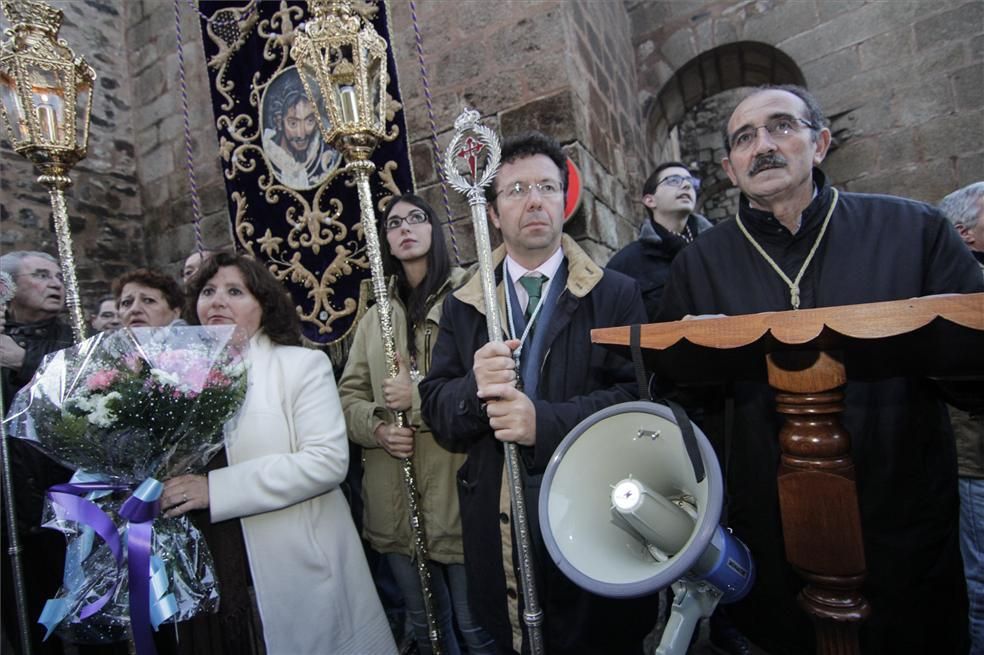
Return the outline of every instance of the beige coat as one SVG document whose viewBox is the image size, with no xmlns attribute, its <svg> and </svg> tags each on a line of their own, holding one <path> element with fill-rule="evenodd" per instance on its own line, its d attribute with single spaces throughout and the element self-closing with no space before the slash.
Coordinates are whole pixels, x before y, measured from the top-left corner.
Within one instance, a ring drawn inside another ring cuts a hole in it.
<svg viewBox="0 0 984 655">
<path fill-rule="evenodd" d="M 321 351 L 276 345 L 260 333 L 250 341 L 248 390 L 242 410 L 226 427 L 229 466 L 209 473 L 210 512 L 213 523 L 240 517 L 269 655 L 396 653 L 395 644 L 376 592 L 347 503 L 339 487 L 348 469 L 348 447 L 342 413 L 329 360 Z"/>
<path fill-rule="evenodd" d="M 350 439 L 363 447 L 363 492 L 364 506 L 363 535 L 374 549 L 382 553 L 400 553 L 412 557 L 413 551 L 402 472 L 402 460 L 392 457 L 374 440 L 374 430 L 380 423 L 393 421 L 392 413 L 386 409 L 381 389 L 383 380 L 389 377 L 384 356 L 377 306 L 373 306 L 359 322 L 339 388 Z M 407 417 L 416 430 L 414 467 L 429 558 L 440 563 L 463 563 L 461 525 L 455 475 L 467 456 L 463 453 L 452 453 L 437 445 L 428 426 L 421 421 L 419 393 L 414 383 L 412 408 Z M 419 372 L 426 375 L 433 346 L 437 339 L 441 308 L 445 295 L 464 280 L 465 272 L 454 268 L 448 282 L 432 301 L 424 325 L 417 326 L 415 336 Z M 408 340 L 405 309 L 391 286 L 390 293 L 396 351 L 408 362 Z"/>
</svg>

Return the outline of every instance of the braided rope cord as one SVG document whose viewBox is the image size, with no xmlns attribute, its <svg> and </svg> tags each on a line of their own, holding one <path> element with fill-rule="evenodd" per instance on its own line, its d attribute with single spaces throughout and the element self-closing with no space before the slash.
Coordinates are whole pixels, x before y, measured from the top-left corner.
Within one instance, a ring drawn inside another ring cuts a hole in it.
<svg viewBox="0 0 984 655">
<path fill-rule="evenodd" d="M 192 209 L 193 225 L 197 252 L 202 253 L 205 249 L 201 226 L 202 218 L 201 202 L 194 163 L 186 69 L 183 51 L 184 42 L 181 25 L 181 0 L 174 0 L 176 43 L 179 67 L 179 77 L 183 117 L 183 128 L 186 156 L 186 165 Z M 212 18 L 199 11 L 196 0 L 185 0 L 190 8 L 202 19 L 208 22 Z M 242 18 L 247 18 L 256 7 L 255 1 L 251 0 Z"/>
<path fill-rule="evenodd" d="M 451 243 L 456 263 L 461 265 L 460 251 L 457 243 L 442 162 L 443 158 L 438 141 L 428 74 L 424 56 L 422 35 L 419 26 L 416 10 L 416 4 L 414 0 L 409 0 L 410 11 L 414 30 L 415 42 L 431 133 L 432 149 L 435 169 L 438 175 Z"/>
</svg>

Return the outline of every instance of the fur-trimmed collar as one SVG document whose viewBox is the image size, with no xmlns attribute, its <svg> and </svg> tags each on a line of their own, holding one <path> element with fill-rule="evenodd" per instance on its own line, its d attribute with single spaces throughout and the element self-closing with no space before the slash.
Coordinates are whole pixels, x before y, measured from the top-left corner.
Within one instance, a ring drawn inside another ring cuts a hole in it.
<svg viewBox="0 0 984 655">
<path fill-rule="evenodd" d="M 602 279 L 603 271 L 569 235 L 562 234 L 561 247 L 565 256 L 568 273 L 566 290 L 576 297 L 584 297 Z M 476 266 L 473 276 L 453 295 L 461 301 L 476 308 L 481 314 L 485 315 L 485 309 L 481 277 Z M 505 245 L 500 245 L 492 254 L 493 265 L 499 270 L 505 257 Z M 505 299 L 501 277 L 497 285 L 497 293 L 500 307 L 504 306 Z M 500 312 L 500 323 L 505 321 L 504 312 Z"/>
</svg>

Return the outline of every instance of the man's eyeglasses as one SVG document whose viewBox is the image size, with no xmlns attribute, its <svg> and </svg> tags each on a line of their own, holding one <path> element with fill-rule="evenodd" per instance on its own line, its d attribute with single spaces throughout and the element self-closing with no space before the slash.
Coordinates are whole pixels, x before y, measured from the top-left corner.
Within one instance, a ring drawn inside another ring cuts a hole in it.
<svg viewBox="0 0 984 655">
<path fill-rule="evenodd" d="M 686 176 L 675 174 L 674 175 L 670 175 L 657 182 L 656 187 L 664 183 L 671 187 L 681 187 L 685 182 L 689 183 L 695 192 L 699 192 L 701 182 L 699 179 L 692 176 Z"/>
<path fill-rule="evenodd" d="M 797 117 L 782 116 L 773 118 L 762 125 L 756 126 L 748 126 L 737 131 L 729 137 L 729 145 L 732 150 L 744 150 L 750 147 L 755 142 L 759 129 L 765 128 L 773 140 L 782 140 L 798 132 L 804 127 L 814 130 L 819 129 L 814 124 L 804 119 Z"/>
<path fill-rule="evenodd" d="M 539 194 L 543 197 L 555 197 L 563 193 L 560 182 L 548 181 L 532 183 L 526 183 L 517 181 L 498 192 L 497 196 L 501 196 L 509 200 L 516 201 L 527 198 L 533 189 L 536 189 Z"/>
<path fill-rule="evenodd" d="M 39 269 L 31 272 L 18 275 L 18 277 L 25 276 L 29 276 L 36 280 L 48 282 L 54 278 L 61 282 L 65 282 L 63 276 L 60 272 L 54 273 L 48 270 Z"/>
<path fill-rule="evenodd" d="M 387 231 L 392 231 L 400 228 L 404 221 L 409 225 L 421 224 L 428 221 L 428 216 L 422 211 L 416 210 L 410 212 L 405 218 L 397 215 L 392 215 L 386 218 L 384 222 L 384 226 Z"/>
</svg>

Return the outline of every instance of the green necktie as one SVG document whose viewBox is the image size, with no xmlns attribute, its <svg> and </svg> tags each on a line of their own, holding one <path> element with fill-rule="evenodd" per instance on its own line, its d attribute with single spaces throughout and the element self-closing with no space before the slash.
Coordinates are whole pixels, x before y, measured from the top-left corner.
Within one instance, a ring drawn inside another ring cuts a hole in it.
<svg viewBox="0 0 984 655">
<path fill-rule="evenodd" d="M 536 308 L 540 301 L 543 287 L 548 280 L 547 276 L 541 275 L 534 275 L 526 274 L 518 280 L 528 294 L 529 298 L 527 306 L 524 315 L 526 322 L 529 322 Z"/>
</svg>

